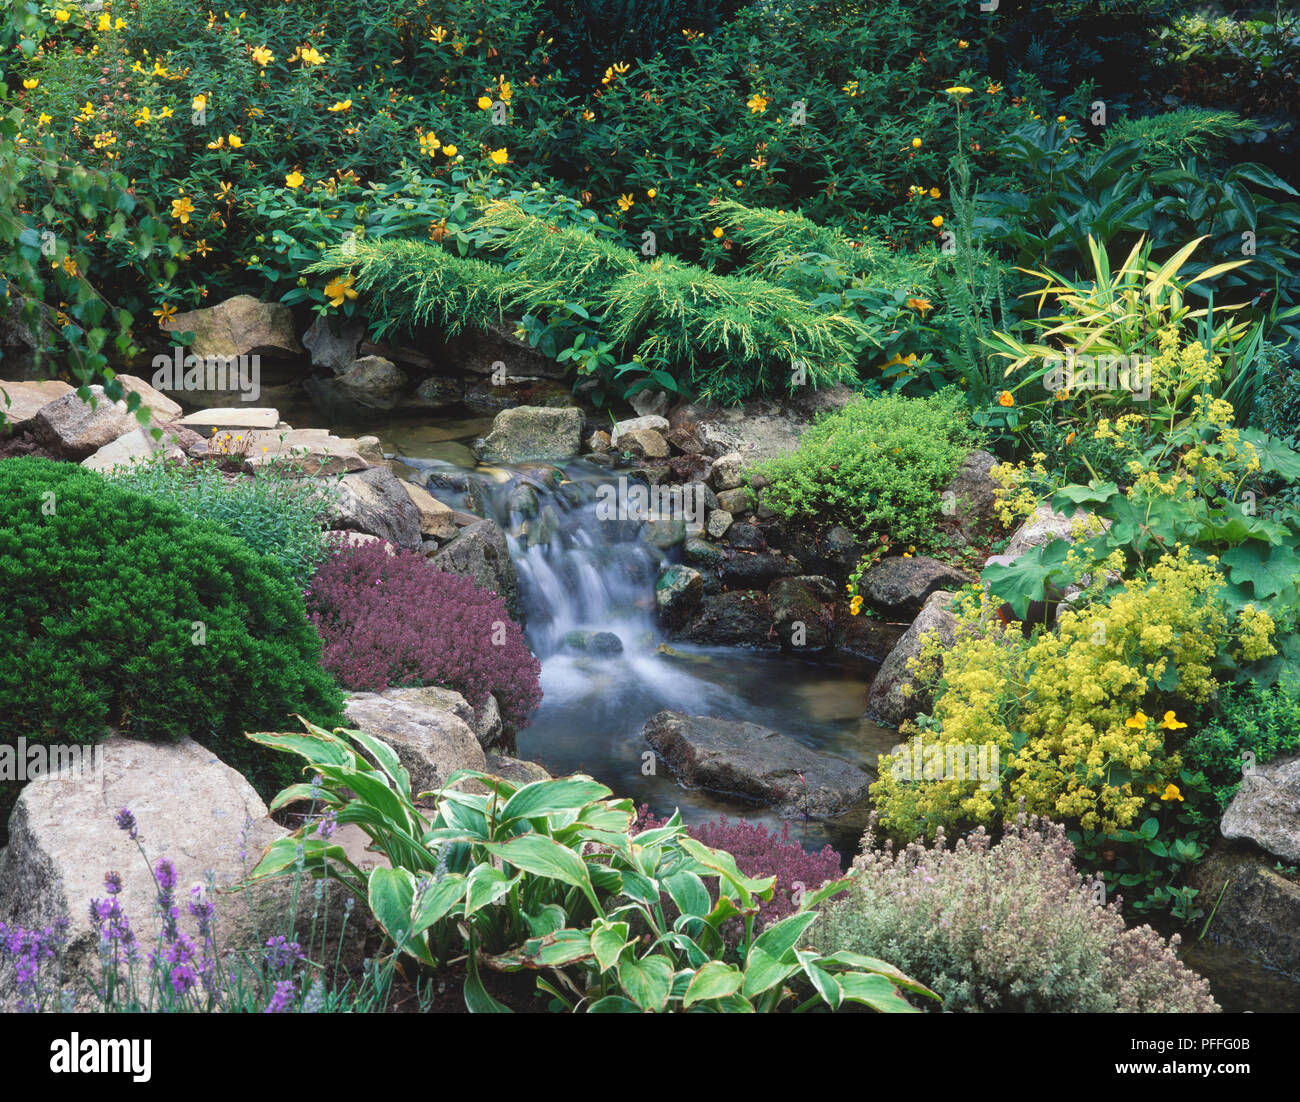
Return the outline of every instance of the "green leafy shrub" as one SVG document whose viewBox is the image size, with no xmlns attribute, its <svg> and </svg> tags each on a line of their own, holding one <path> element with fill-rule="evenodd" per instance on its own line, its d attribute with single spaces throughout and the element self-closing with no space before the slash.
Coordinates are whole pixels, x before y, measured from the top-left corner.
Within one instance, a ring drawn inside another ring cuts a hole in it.
<svg viewBox="0 0 1300 1102">
<path fill-rule="evenodd" d="M 776 878 L 755 879 L 740 873 L 734 857 L 687 836 L 678 813 L 657 829 L 634 832 L 636 811 L 631 799 L 614 800 L 608 788 L 580 775 L 522 785 L 473 771 L 456 771 L 434 798 L 429 817 L 413 804 L 410 777 L 390 747 L 359 731 L 328 732 L 308 723 L 306 734 L 251 734 L 256 743 L 302 756 L 322 781 L 289 787 L 274 800 L 274 807 L 317 797 L 340 821 L 358 824 L 388 863 L 363 871 L 311 824 L 269 846 L 251 879 L 290 875 L 299 868 L 338 880 L 369 906 L 395 954 L 432 969 L 454 958 L 466 959 L 465 1003 L 472 1013 L 507 1010 L 484 990 L 479 968 L 538 973 L 537 988 L 552 997 L 551 1008 L 583 1012 L 698 1011 L 773 1011 L 790 1002 L 795 1012 L 855 1002 L 880 1011 L 914 1011 L 900 993 L 933 994 L 881 960 L 858 953 L 800 953 L 797 943 L 819 916 L 813 908 L 845 887 L 838 879 L 804 895 L 796 912 L 756 932 L 758 905 L 772 898 Z M 737 947 L 729 946 L 720 932 L 724 923 L 738 919 L 745 929 Z M 664 890 L 679 912 L 671 921 L 665 913 Z M 488 790 L 474 795 L 459 786 L 473 780 Z"/>
<path fill-rule="evenodd" d="M 1224 693 L 1219 702 L 1218 714 L 1199 727 L 1183 746 L 1182 755 L 1188 768 L 1202 771 L 1210 783 L 1217 808 L 1221 812 L 1235 795 L 1243 774 L 1244 755 L 1249 754 L 1253 765 L 1262 765 L 1275 758 L 1300 752 L 1300 687 L 1293 681 L 1266 688 L 1251 685 L 1232 688 Z"/>
<path fill-rule="evenodd" d="M 256 477 L 228 477 L 211 464 L 192 465 L 169 463 L 159 454 L 148 461 L 117 469 L 110 477 L 120 487 L 155 500 L 176 504 L 185 514 L 209 522 L 243 542 L 256 553 L 274 557 L 300 586 L 304 586 L 329 552 L 322 535 L 322 521 L 329 511 L 332 485 L 319 479 L 298 477 L 291 460 L 260 467 Z"/>
<path fill-rule="evenodd" d="M 284 726 L 296 712 L 330 721 L 341 713 L 341 695 L 319 664 L 321 643 L 306 618 L 302 595 L 275 559 L 258 555 L 237 540 L 165 503 L 138 495 L 78 467 L 30 457 L 0 461 L 0 631 L 6 642 L 0 662 L 0 737 L 83 743 L 98 741 L 111 725 L 134 737 L 167 740 L 189 735 L 266 789 L 284 781 L 283 764 L 250 748 L 243 736 L 247 730 Z"/>
<path fill-rule="evenodd" d="M 943 997 L 943 1010 L 960 1012 L 1203 1013 L 1218 1010 L 1207 982 L 1180 962 L 1176 954 L 1177 937 L 1167 942 L 1148 926 L 1128 928 L 1114 903 L 1099 907 L 1093 886 L 1084 884 L 1073 863 L 1073 849 L 1061 825 L 1021 816 L 995 844 L 981 827 L 946 849 L 942 836 L 931 847 L 916 842 L 897 852 L 878 846 L 870 830 L 854 863 L 850 891 L 825 908 L 822 921 L 811 929 L 807 940 L 814 950 L 886 955 Z"/>
<path fill-rule="evenodd" d="M 922 400 L 890 395 L 855 399 L 842 409 L 822 416 L 806 431 L 795 450 L 759 464 L 755 469 L 770 483 L 764 492 L 764 505 L 783 516 L 810 518 L 830 524 L 840 524 L 860 534 L 885 533 L 895 542 L 922 541 L 934 531 L 941 510 L 940 489 L 953 477 L 976 438 L 965 418 L 962 395 L 951 392 Z"/>
</svg>

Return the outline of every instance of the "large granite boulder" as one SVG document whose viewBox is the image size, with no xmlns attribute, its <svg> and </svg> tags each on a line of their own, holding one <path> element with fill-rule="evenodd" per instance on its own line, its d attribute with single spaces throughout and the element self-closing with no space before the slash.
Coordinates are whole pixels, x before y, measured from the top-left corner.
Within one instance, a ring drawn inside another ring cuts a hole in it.
<svg viewBox="0 0 1300 1102">
<path fill-rule="evenodd" d="M 402 765 L 410 773 L 412 796 L 441 788 L 452 773 L 461 769 L 484 770 L 486 763 L 483 747 L 473 729 L 458 715 L 442 706 L 441 701 L 418 689 L 391 689 L 381 693 L 354 693 L 348 699 L 344 707 L 348 722 L 366 733 L 381 739 L 395 750 Z"/>
<path fill-rule="evenodd" d="M 347 474 L 337 484 L 337 496 L 331 507 L 330 527 L 354 530 L 379 537 L 399 547 L 414 549 L 421 545 L 421 516 L 418 508 L 404 488 L 404 484 L 385 467 L 375 467 Z"/>
<path fill-rule="evenodd" d="M 1243 776 L 1237 792 L 1221 818 L 1220 829 L 1224 837 L 1233 840 L 1248 840 L 1289 865 L 1300 865 L 1300 756 L 1291 755 L 1257 766 Z"/>
<path fill-rule="evenodd" d="M 524 612 L 517 576 L 504 531 L 493 521 L 485 519 L 468 525 L 428 560 L 438 569 L 470 577 L 479 587 L 502 597 L 512 618 L 522 624 Z"/>
<path fill-rule="evenodd" d="M 919 555 L 912 557 L 897 556 L 884 559 L 863 573 L 858 590 L 863 595 L 865 603 L 889 619 L 899 621 L 911 621 L 917 616 L 930 595 L 938 590 L 958 590 L 971 580 L 961 572 L 928 556 Z"/>
<path fill-rule="evenodd" d="M 782 815 L 822 818 L 840 814 L 864 798 L 871 779 L 867 773 L 848 761 L 809 749 L 791 738 L 757 724 L 661 711 L 648 721 L 642 731 L 649 745 L 662 756 L 677 779 L 688 787 L 696 787 L 774 807 Z"/>
<path fill-rule="evenodd" d="M 95 385 L 89 388 L 95 404 L 85 402 L 74 392 L 68 392 L 43 406 L 35 415 L 31 423 L 31 429 L 37 440 L 50 449 L 66 458 L 79 461 L 88 457 L 100 449 L 139 427 L 139 423 L 123 402 L 112 402 L 106 396 L 102 386 Z"/>
<path fill-rule="evenodd" d="M 911 660 L 920 656 L 924 636 L 937 633 L 945 649 L 950 648 L 956 638 L 957 622 L 950 605 L 956 594 L 940 591 L 930 595 L 914 621 L 885 659 L 873 680 L 868 696 L 867 707 L 868 715 L 891 726 L 895 726 L 928 710 L 931 704 L 930 694 L 920 687 L 913 673 L 908 667 Z"/>
<path fill-rule="evenodd" d="M 303 350 L 297 341 L 290 308 L 280 303 L 263 303 L 249 295 L 237 295 L 212 307 L 177 314 L 161 327 L 165 330 L 176 334 L 192 332 L 193 338 L 188 347 L 189 352 L 202 358 L 253 355 L 293 357 L 302 354 Z"/>
<path fill-rule="evenodd" d="M 0 414 L 4 419 L 0 429 L 6 432 L 22 432 L 30 427 L 37 413 L 56 399 L 71 393 L 75 389 L 65 382 L 55 380 L 0 382 Z"/>
<path fill-rule="evenodd" d="M 573 407 L 519 406 L 497 413 L 490 431 L 482 442 L 479 452 L 484 462 L 518 463 L 530 460 L 561 460 L 576 456 L 581 451 L 581 433 L 584 420 L 582 411 Z"/>
</svg>

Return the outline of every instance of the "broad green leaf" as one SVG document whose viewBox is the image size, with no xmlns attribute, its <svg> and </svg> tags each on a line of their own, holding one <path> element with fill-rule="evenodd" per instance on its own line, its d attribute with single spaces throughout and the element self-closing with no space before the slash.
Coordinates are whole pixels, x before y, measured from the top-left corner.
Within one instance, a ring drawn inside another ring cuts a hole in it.
<svg viewBox="0 0 1300 1102">
<path fill-rule="evenodd" d="M 919 1009 L 909 1004 L 890 980 L 879 974 L 840 973 L 836 978 L 845 999 L 863 1004 L 883 1013 L 920 1013 Z"/>
<path fill-rule="evenodd" d="M 618 961 L 617 972 L 619 982 L 627 996 L 643 1009 L 658 1012 L 665 1008 L 669 996 L 673 973 L 672 962 L 666 957 L 656 953 L 639 960 L 627 955 Z"/>
<path fill-rule="evenodd" d="M 518 789 L 501 810 L 500 819 L 505 820 L 542 816 L 558 810 L 584 807 L 588 804 L 609 797 L 612 793 L 608 788 L 593 781 L 577 777 L 554 780 L 533 782 Z"/>
<path fill-rule="evenodd" d="M 725 997 L 739 992 L 745 981 L 745 975 L 735 967 L 719 961 L 711 961 L 697 970 L 683 998 L 683 1009 L 688 1008 L 696 1002 Z"/>
<path fill-rule="evenodd" d="M 490 865 L 479 865 L 472 870 L 467 879 L 467 888 L 464 914 L 468 916 L 493 903 L 509 892 L 520 879 L 518 873 L 513 877 L 509 876 L 502 870 Z"/>
<path fill-rule="evenodd" d="M 634 942 L 629 940 L 629 925 L 625 922 L 606 922 L 598 921 L 593 927 L 590 941 L 591 949 L 602 972 L 614 966 L 625 948 Z"/>
<path fill-rule="evenodd" d="M 710 895 L 704 883 L 698 875 L 689 871 L 682 871 L 664 877 L 662 883 L 679 910 L 684 915 L 704 916 L 708 914 L 712 906 Z"/>
<path fill-rule="evenodd" d="M 486 843 L 484 848 L 508 863 L 526 872 L 554 879 L 581 889 L 596 903 L 586 864 L 577 854 L 544 835 L 532 833 L 516 837 L 504 843 Z"/>
</svg>

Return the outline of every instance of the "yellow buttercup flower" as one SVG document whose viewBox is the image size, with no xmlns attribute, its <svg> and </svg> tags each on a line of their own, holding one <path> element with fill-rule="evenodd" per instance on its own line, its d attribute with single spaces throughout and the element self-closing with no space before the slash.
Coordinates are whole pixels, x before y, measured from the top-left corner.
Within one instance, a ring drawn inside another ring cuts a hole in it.
<svg viewBox="0 0 1300 1102">
<path fill-rule="evenodd" d="M 479 97 L 477 101 L 477 105 L 480 110 L 487 110 L 491 108 L 492 102 L 490 98 L 485 95 Z"/>
<path fill-rule="evenodd" d="M 23 88 L 27 90 L 34 90 L 39 84 L 39 79 L 24 79 L 22 82 Z"/>
<path fill-rule="evenodd" d="M 936 228 L 941 228 L 945 221 L 941 215 L 937 215 L 930 220 L 932 225 Z"/>
<path fill-rule="evenodd" d="M 299 171 L 295 170 L 285 176 L 285 186 L 291 189 L 299 188 L 304 182 L 304 177 Z"/>
<path fill-rule="evenodd" d="M 232 149 L 238 149 L 244 145 L 242 138 L 234 134 L 230 134 L 227 139 Z"/>
<path fill-rule="evenodd" d="M 498 165 L 503 165 L 507 163 L 508 157 L 508 153 L 507 148 L 503 147 L 498 149 L 494 150 L 489 153 L 489 159 L 494 163 Z"/>
<path fill-rule="evenodd" d="M 912 138 L 911 144 L 913 148 L 919 148 L 922 144 L 922 139 L 918 137 Z"/>
<path fill-rule="evenodd" d="M 443 147 L 443 153 L 449 158 L 457 156 L 458 149 L 456 145 L 452 144 L 448 144 Z"/>
<path fill-rule="evenodd" d="M 712 232 L 712 235 L 715 239 L 723 237 L 725 230 L 721 227 L 715 227 Z"/>
<path fill-rule="evenodd" d="M 170 304 L 164 304 L 159 308 L 154 310 L 153 315 L 160 319 L 158 323 L 160 328 L 164 328 L 169 321 L 176 315 L 176 307 Z"/>
<path fill-rule="evenodd" d="M 647 197 L 651 199 L 656 198 L 657 194 L 657 190 L 654 188 L 650 188 L 647 192 Z"/>
<path fill-rule="evenodd" d="M 70 12 L 60 9 L 55 11 L 54 15 L 57 22 L 62 23 L 68 22 L 70 18 Z"/>
<path fill-rule="evenodd" d="M 940 198 L 941 194 L 939 187 L 932 187 L 929 192 L 930 197 L 935 198 Z"/>
<path fill-rule="evenodd" d="M 358 294 L 353 288 L 354 276 L 349 275 L 345 278 L 337 277 L 327 283 L 324 289 L 325 296 L 333 307 L 340 307 L 346 300 L 357 298 Z"/>
<path fill-rule="evenodd" d="M 265 46 L 258 46 L 251 51 L 251 55 L 256 64 L 264 69 L 274 58 L 273 53 Z"/>
<path fill-rule="evenodd" d="M 194 212 L 195 208 L 190 198 L 186 196 L 185 196 L 171 202 L 171 217 L 186 225 L 190 220 L 189 215 Z"/>
<path fill-rule="evenodd" d="M 857 595 L 852 598 L 849 607 L 852 615 L 857 616 L 860 612 L 863 602 L 863 598 L 861 595 Z"/>
<path fill-rule="evenodd" d="M 194 246 L 194 251 L 201 257 L 206 257 L 212 250 L 207 244 L 205 239 L 199 239 Z"/>
</svg>

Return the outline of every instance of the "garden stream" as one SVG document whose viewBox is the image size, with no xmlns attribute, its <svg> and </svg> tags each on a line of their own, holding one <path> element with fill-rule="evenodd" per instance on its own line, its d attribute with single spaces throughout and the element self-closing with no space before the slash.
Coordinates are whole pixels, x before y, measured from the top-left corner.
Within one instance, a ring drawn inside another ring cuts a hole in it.
<svg viewBox="0 0 1300 1102">
<path fill-rule="evenodd" d="M 468 444 L 491 428 L 491 417 L 452 419 L 319 424 L 320 414 L 308 406 L 284 412 L 296 427 L 326 427 L 341 436 L 377 434 L 396 474 L 422 485 L 451 507 L 494 519 L 506 532 L 526 609 L 526 639 L 541 662 L 542 703 L 516 741 L 518 756 L 540 763 L 555 775 L 583 771 L 661 817 L 678 807 L 687 823 L 724 815 L 780 827 L 781 820 L 761 807 L 678 784 L 662 761 L 647 766 L 649 748 L 640 731 L 647 720 L 662 709 L 756 723 L 875 772 L 876 757 L 898 743 L 897 731 L 875 725 L 862 714 L 873 667 L 863 660 L 813 661 L 735 648 L 706 648 L 667 642 L 655 619 L 654 586 L 661 564 L 677 551 L 662 552 L 638 539 L 639 523 L 598 520 L 595 508 L 597 485 L 617 480 L 617 472 L 583 460 L 507 467 L 478 464 Z M 1185 932 L 1182 957 L 1211 981 L 1217 1000 L 1229 1011 L 1300 1010 L 1300 985 L 1230 948 Z M 858 849 L 866 808 L 835 823 L 791 821 L 790 836 L 811 850 L 830 843 L 848 864 Z M 617 655 L 577 651 L 565 641 L 575 633 L 616 635 L 623 649 Z"/>
</svg>

